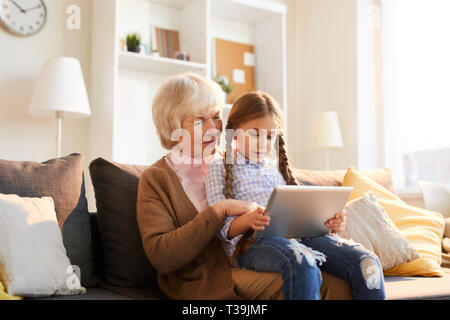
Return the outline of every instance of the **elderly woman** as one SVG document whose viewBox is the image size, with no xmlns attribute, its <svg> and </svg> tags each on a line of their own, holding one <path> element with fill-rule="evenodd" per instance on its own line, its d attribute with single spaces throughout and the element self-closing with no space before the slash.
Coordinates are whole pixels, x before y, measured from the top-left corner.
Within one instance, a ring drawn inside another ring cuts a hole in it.
<svg viewBox="0 0 450 320">
<path fill-rule="evenodd" d="M 146 255 L 158 272 L 158 284 L 165 294 L 171 299 L 282 299 L 282 282 L 280 274 L 230 268 L 229 261 L 221 242 L 216 236 L 223 225 L 225 217 L 239 215 L 258 209 L 255 203 L 233 200 L 224 200 L 211 207 L 208 206 L 204 184 L 209 161 L 214 152 L 223 125 L 221 117 L 223 97 L 220 87 L 214 82 L 193 74 L 182 74 L 169 79 L 159 90 L 153 102 L 153 118 L 162 146 L 171 152 L 145 171 L 140 178 L 137 205 L 137 219 Z M 321 295 L 326 299 L 351 299 L 351 294 L 347 283 L 323 272 Z"/>
</svg>

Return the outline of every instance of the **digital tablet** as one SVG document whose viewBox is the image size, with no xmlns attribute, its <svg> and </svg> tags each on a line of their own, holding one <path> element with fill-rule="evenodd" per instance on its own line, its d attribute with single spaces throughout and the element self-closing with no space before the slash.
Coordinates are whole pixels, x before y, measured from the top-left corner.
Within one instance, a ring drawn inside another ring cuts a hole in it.
<svg viewBox="0 0 450 320">
<path fill-rule="evenodd" d="M 262 231 L 255 231 L 255 238 L 275 236 L 289 238 L 297 238 L 314 237 L 323 235 L 331 231 L 325 226 L 325 222 L 332 218 L 338 213 L 342 212 L 353 190 L 353 187 L 334 187 L 312 186 L 282 186 L 274 188 L 266 208 L 266 215 L 271 217 L 270 225 Z"/>
</svg>

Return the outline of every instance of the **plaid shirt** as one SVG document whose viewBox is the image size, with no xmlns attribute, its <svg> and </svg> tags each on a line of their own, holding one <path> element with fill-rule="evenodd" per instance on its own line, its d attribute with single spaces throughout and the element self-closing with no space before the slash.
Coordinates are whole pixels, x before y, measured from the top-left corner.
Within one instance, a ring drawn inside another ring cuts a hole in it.
<svg viewBox="0 0 450 320">
<path fill-rule="evenodd" d="M 232 194 L 233 198 L 237 200 L 256 202 L 259 206 L 266 206 L 273 190 L 277 186 L 286 184 L 278 169 L 277 162 L 270 159 L 265 160 L 260 163 L 254 163 L 244 157 L 241 153 L 237 152 L 236 161 L 237 164 L 233 165 L 232 171 L 233 175 Z M 226 173 L 223 159 L 218 159 L 209 166 L 205 184 L 208 203 L 211 206 L 222 200 L 226 200 L 225 193 L 225 179 Z M 227 217 L 224 225 L 217 236 L 223 242 L 225 250 L 228 256 L 231 257 L 237 244 L 243 235 L 239 235 L 232 239 L 228 239 L 228 233 L 231 223 L 237 217 Z"/>
</svg>

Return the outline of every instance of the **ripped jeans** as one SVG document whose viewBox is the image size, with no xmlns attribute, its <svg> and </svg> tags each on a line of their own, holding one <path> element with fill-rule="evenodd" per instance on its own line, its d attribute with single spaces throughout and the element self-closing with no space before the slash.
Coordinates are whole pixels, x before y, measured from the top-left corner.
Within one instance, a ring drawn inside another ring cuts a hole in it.
<svg viewBox="0 0 450 320">
<path fill-rule="evenodd" d="M 377 256 L 361 245 L 354 242 L 345 240 L 336 236 L 326 235 L 320 237 L 297 239 L 289 239 L 277 237 L 257 238 L 246 251 L 237 257 L 239 263 L 242 268 L 265 272 L 280 272 L 283 279 L 283 295 L 285 300 L 320 300 L 320 288 L 322 283 L 321 270 L 347 281 L 351 289 L 353 299 L 360 300 L 386 300 L 382 267 Z"/>
</svg>

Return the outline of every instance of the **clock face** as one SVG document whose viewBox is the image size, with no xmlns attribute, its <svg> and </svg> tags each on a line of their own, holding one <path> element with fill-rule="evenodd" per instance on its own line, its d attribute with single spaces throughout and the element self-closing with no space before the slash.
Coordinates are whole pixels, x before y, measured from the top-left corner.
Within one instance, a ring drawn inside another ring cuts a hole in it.
<svg viewBox="0 0 450 320">
<path fill-rule="evenodd" d="M 41 0 L 0 0 L 0 20 L 6 30 L 16 35 L 25 36 L 30 36 L 40 31 L 45 24 L 47 16 L 47 11 L 44 2 Z"/>
</svg>

